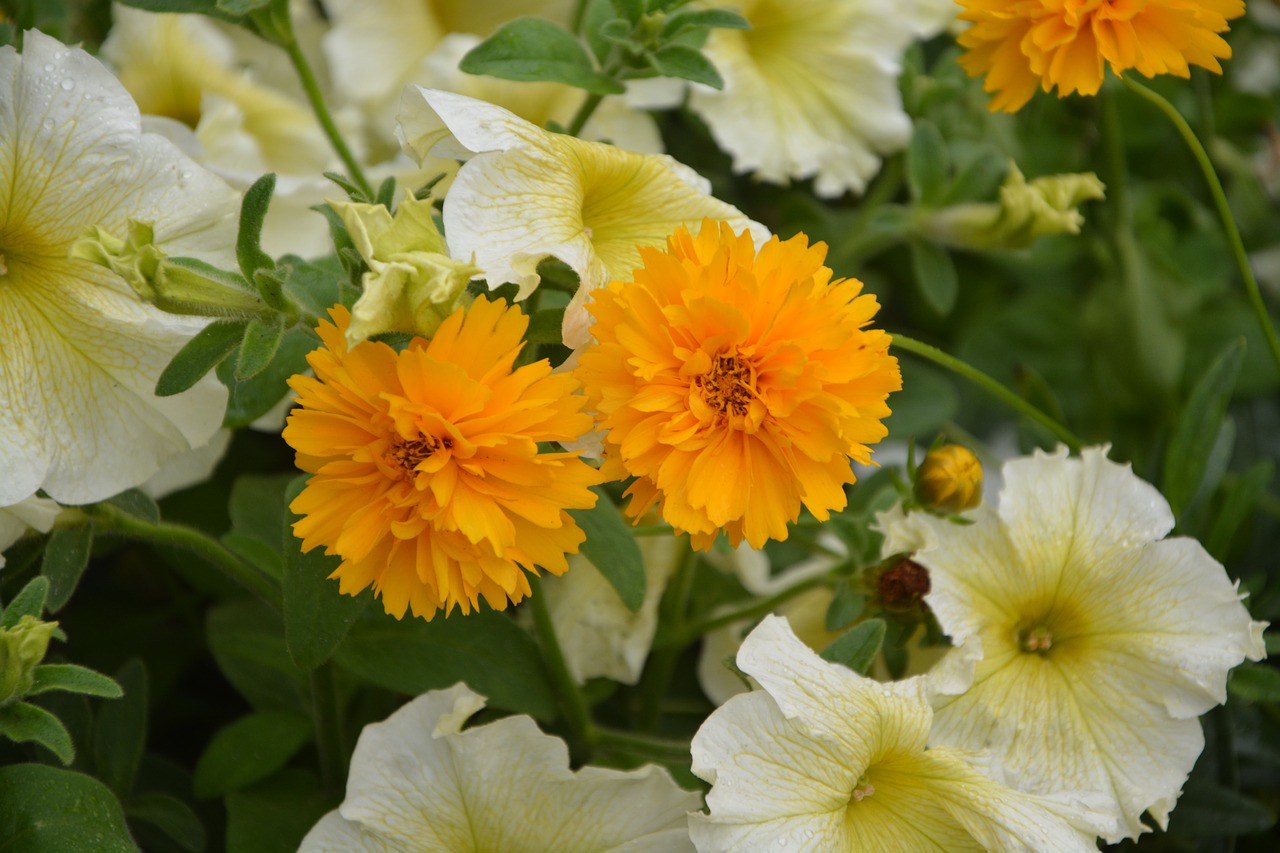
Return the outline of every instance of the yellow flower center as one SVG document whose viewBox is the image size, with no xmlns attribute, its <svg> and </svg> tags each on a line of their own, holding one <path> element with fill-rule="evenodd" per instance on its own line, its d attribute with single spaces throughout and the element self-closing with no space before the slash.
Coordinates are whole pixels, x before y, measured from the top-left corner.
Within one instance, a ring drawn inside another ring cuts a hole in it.
<svg viewBox="0 0 1280 853">
<path fill-rule="evenodd" d="M 1045 653 L 1053 646 L 1053 633 L 1047 626 L 1041 625 L 1031 629 L 1019 631 L 1019 646 L 1026 653 Z"/>
<path fill-rule="evenodd" d="M 397 435 L 393 437 L 387 452 L 387 461 L 394 467 L 399 469 L 407 477 L 411 477 L 420 464 L 442 447 L 447 450 L 452 448 L 453 443 L 451 438 L 438 439 L 434 436 L 420 434 L 417 438 L 407 439 Z"/>
<path fill-rule="evenodd" d="M 735 354 L 720 353 L 713 361 L 711 368 L 706 374 L 695 378 L 695 383 L 700 390 L 702 398 L 708 407 L 733 420 L 746 417 L 751 401 L 756 397 L 754 367 L 746 360 Z"/>
</svg>

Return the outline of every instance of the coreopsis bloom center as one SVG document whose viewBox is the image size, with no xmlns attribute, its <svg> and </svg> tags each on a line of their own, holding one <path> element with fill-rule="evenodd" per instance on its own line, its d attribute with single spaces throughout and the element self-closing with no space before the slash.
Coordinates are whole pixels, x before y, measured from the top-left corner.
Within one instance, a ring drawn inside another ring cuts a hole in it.
<svg viewBox="0 0 1280 853">
<path fill-rule="evenodd" d="M 753 432 L 758 428 L 764 416 L 765 408 L 759 399 L 756 387 L 757 371 L 749 360 L 731 352 L 723 352 L 710 359 L 704 351 L 699 351 L 693 360 L 694 370 L 709 362 L 709 367 L 693 379 L 693 387 L 698 392 L 691 395 L 690 408 L 700 420 L 714 419 L 735 429 Z"/>
</svg>

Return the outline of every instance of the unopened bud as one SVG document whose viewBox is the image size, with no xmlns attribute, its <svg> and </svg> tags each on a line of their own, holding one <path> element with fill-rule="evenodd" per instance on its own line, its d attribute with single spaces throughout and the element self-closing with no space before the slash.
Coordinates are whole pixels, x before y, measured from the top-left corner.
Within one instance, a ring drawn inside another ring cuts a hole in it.
<svg viewBox="0 0 1280 853">
<path fill-rule="evenodd" d="M 943 514 L 959 513 L 978 506 L 982 499 L 983 469 L 977 457 L 968 449 L 960 445 L 948 444 L 931 451 L 926 455 L 917 472 L 914 490 L 917 501 L 925 508 Z"/>
<path fill-rule="evenodd" d="M 1084 201 L 1104 198 L 1105 186 L 1094 173 L 1082 173 L 1051 175 L 1027 181 L 1015 164 L 1011 164 L 1009 175 L 1000 189 L 998 202 L 962 204 L 929 213 L 920 220 L 919 227 L 923 234 L 935 242 L 959 248 L 1026 248 L 1039 237 L 1055 234 L 1078 234 L 1085 219 L 1076 207 Z"/>
<path fill-rule="evenodd" d="M 50 639 L 57 626 L 57 622 L 45 622 L 28 615 L 22 617 L 14 627 L 0 629 L 0 708 L 21 698 L 29 692 L 34 682 L 34 670 L 44 659 Z"/>
<path fill-rule="evenodd" d="M 256 292 L 237 276 L 191 258 L 169 258 L 155 243 L 152 225 L 129 219 L 126 238 L 122 239 L 96 226 L 88 228 L 71 248 L 70 257 L 86 260 L 111 270 L 124 279 L 140 298 L 169 313 L 210 317 L 249 317 L 260 316 L 270 312 Z"/>
</svg>

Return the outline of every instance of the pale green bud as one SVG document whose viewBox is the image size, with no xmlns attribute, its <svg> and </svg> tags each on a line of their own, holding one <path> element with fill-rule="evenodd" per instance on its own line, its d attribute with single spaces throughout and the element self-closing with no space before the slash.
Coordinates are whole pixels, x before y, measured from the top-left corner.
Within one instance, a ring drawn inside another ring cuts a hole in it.
<svg viewBox="0 0 1280 853">
<path fill-rule="evenodd" d="M 962 204 L 929 213 L 918 222 L 921 232 L 935 242 L 960 248 L 1024 248 L 1031 245 L 1038 237 L 1056 234 L 1078 234 L 1085 220 L 1076 207 L 1084 201 L 1104 198 L 1105 186 L 1093 173 L 1064 174 L 1041 177 L 1028 182 L 1015 164 L 1011 163 L 1009 175 L 1000 189 L 998 202 Z"/>
<path fill-rule="evenodd" d="M 191 258 L 169 258 L 155 243 L 152 225 L 129 219 L 127 227 L 127 237 L 123 240 L 99 227 L 89 227 L 71 248 L 70 257 L 86 260 L 111 270 L 125 280 L 141 299 L 173 314 L 215 317 L 252 317 L 270 312 L 256 292 L 248 288 L 240 277 Z"/>
<path fill-rule="evenodd" d="M 34 682 L 34 670 L 44 659 L 51 637 L 57 627 L 57 622 L 45 622 L 27 614 L 19 620 L 16 626 L 9 628 L 0 628 L 0 708 L 22 698 L 31 688 Z"/>
<path fill-rule="evenodd" d="M 385 206 L 342 202 L 329 202 L 345 223 L 355 246 L 369 267 L 362 281 L 364 292 L 352 308 L 352 319 L 347 332 L 348 347 L 377 334 L 393 331 L 431 337 L 449 314 L 469 301 L 465 288 L 471 278 L 483 272 L 472 263 L 453 259 L 447 255 L 444 241 L 434 223 L 431 202 L 418 200 L 410 196 L 400 204 L 393 217 Z"/>
</svg>

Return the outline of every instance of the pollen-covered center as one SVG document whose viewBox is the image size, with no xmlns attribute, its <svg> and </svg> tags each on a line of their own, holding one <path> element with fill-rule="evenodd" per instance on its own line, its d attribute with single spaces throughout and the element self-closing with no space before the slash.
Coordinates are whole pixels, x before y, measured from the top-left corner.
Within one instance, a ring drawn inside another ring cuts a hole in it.
<svg viewBox="0 0 1280 853">
<path fill-rule="evenodd" d="M 421 434 L 415 438 L 406 439 L 396 434 L 391 440 L 386 454 L 388 462 L 406 475 L 412 475 L 420 464 L 442 448 L 447 450 L 452 448 L 453 442 L 450 437 L 439 438 L 429 435 Z"/>
<path fill-rule="evenodd" d="M 755 393 L 755 370 L 747 360 L 733 354 L 720 354 L 713 359 L 711 369 L 706 373 L 695 378 L 695 383 L 699 389 L 703 400 L 708 407 L 728 417 L 745 417 Z"/>
<path fill-rule="evenodd" d="M 1060 654 L 1069 644 L 1078 648 L 1088 632 L 1085 623 L 1077 609 L 1060 601 L 1037 616 L 1026 615 L 1016 626 L 1014 639 L 1019 650 L 1026 654 L 1035 654 L 1043 657 Z"/>
</svg>

